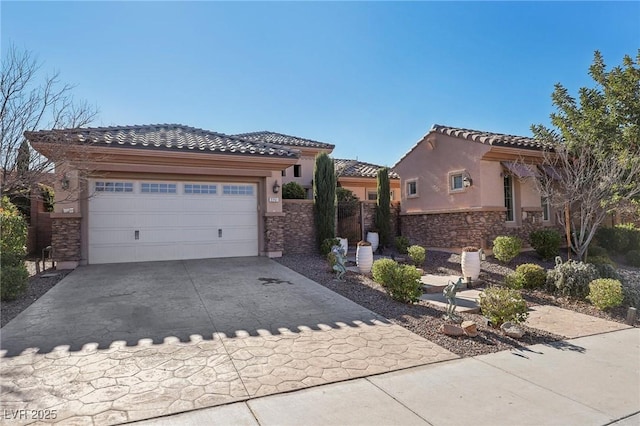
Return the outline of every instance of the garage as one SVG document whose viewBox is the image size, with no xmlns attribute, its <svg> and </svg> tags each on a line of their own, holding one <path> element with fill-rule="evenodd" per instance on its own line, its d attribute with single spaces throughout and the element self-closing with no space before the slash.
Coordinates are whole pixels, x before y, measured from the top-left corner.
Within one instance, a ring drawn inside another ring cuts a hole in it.
<svg viewBox="0 0 640 426">
<path fill-rule="evenodd" d="M 125 180 L 91 179 L 88 184 L 92 192 L 88 202 L 88 263 L 93 264 L 231 257 L 258 255 L 258 220 L 257 185 L 252 183 Z"/>
</svg>

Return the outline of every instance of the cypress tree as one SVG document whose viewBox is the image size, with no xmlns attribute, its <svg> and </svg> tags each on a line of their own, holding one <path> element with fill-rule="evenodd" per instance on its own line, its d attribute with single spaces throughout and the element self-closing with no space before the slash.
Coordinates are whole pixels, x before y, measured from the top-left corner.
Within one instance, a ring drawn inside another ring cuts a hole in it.
<svg viewBox="0 0 640 426">
<path fill-rule="evenodd" d="M 380 246 L 385 247 L 389 247 L 391 236 L 390 216 L 391 218 L 390 203 L 390 194 L 389 169 L 385 167 L 386 168 L 380 168 L 377 172 L 377 202 L 375 220 L 375 225 L 379 232 Z"/>
<path fill-rule="evenodd" d="M 320 153 L 316 158 L 314 173 L 313 189 L 314 197 L 314 205 L 317 245 L 319 249 L 325 239 L 335 237 L 336 192 L 336 178 L 333 160 L 329 157 L 327 153 Z"/>
</svg>

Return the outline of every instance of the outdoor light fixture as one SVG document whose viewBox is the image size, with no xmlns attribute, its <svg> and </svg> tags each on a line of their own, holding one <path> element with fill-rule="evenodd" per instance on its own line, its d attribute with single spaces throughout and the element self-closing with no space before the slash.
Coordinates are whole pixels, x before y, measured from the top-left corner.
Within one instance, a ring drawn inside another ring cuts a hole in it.
<svg viewBox="0 0 640 426">
<path fill-rule="evenodd" d="M 61 182 L 61 186 L 63 190 L 68 190 L 70 186 L 70 181 L 66 174 L 66 172 L 62 177 L 60 181 Z"/>
<path fill-rule="evenodd" d="M 465 173 L 465 176 L 463 176 L 463 186 L 466 188 L 472 186 L 473 181 L 468 173 Z"/>
<path fill-rule="evenodd" d="M 272 189 L 274 194 L 277 194 L 279 192 L 280 188 L 280 186 L 277 180 L 276 180 L 273 185 Z"/>
</svg>

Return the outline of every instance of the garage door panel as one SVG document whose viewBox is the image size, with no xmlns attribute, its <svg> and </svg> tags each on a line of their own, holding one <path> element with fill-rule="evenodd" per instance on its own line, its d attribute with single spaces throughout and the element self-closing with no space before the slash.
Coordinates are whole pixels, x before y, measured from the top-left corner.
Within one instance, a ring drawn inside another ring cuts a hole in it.
<svg viewBox="0 0 640 426">
<path fill-rule="evenodd" d="M 258 254 L 258 223 L 256 185 L 235 185 L 243 194 L 222 194 L 223 183 L 211 183 L 217 186 L 217 193 L 183 193 L 187 183 L 177 182 L 165 182 L 176 186 L 176 194 L 158 193 L 141 193 L 142 182 L 133 182 L 134 191 L 127 193 L 103 192 L 89 199 L 89 263 L 105 263 L 241 256 L 254 256 Z M 135 230 L 139 231 L 137 241 L 135 237 Z M 222 229 L 222 237 L 217 233 Z"/>
</svg>

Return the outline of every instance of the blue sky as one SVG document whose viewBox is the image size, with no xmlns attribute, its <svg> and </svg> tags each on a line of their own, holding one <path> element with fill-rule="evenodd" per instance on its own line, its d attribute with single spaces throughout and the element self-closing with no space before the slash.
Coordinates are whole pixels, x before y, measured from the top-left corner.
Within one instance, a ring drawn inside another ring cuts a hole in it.
<svg viewBox="0 0 640 426">
<path fill-rule="evenodd" d="M 549 122 L 553 84 L 560 81 L 575 95 L 579 87 L 592 84 L 586 72 L 596 49 L 601 51 L 608 66 L 619 65 L 625 53 L 634 56 L 640 46 L 640 2 L 348 2 L 227 3 L 223 2 L 1 2 L 1 45 L 3 52 L 11 42 L 36 54 L 44 64 L 43 71 L 60 70 L 63 81 L 77 85 L 74 95 L 97 105 L 101 112 L 95 125 L 178 123 L 225 133 L 269 130 L 336 144 L 334 156 L 392 166 L 434 123 L 518 135 L 530 135 L 530 124 Z"/>
</svg>

